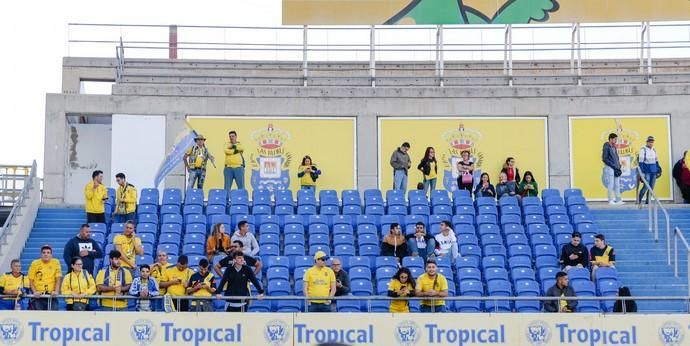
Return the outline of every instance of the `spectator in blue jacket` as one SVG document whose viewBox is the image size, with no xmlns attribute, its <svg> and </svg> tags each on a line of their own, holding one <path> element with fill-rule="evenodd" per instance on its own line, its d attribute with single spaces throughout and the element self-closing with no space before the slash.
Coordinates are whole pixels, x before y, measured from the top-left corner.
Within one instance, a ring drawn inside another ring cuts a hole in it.
<svg viewBox="0 0 690 346">
<path fill-rule="evenodd" d="M 659 165 L 657 152 L 653 147 L 655 140 L 653 136 L 648 136 L 645 147 L 644 145 L 639 152 L 638 162 L 644 178 L 647 182 L 652 190 L 654 190 L 656 179 L 660 177 L 662 172 L 661 166 Z M 641 184 L 643 185 L 637 200 L 640 204 L 644 195 L 647 194 L 645 204 L 649 204 L 649 192 L 646 184 Z"/>
<path fill-rule="evenodd" d="M 618 136 L 614 133 L 610 133 L 607 142 L 603 144 L 602 153 L 602 160 L 604 164 L 603 175 L 604 181 L 607 187 L 608 193 L 608 202 L 612 205 L 619 205 L 624 204 L 621 197 L 620 184 L 620 178 L 622 174 L 621 166 L 616 146 Z"/>
</svg>

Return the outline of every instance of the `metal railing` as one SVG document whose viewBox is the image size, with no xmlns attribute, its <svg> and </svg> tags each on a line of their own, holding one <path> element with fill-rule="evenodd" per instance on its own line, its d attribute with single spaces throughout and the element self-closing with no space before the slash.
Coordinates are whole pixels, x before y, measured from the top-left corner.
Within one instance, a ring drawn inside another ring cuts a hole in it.
<svg viewBox="0 0 690 346">
<path fill-rule="evenodd" d="M 686 251 L 688 256 L 686 258 L 688 269 L 687 273 L 688 279 L 688 291 L 690 295 L 690 245 L 687 241 L 679 227 L 675 227 L 674 230 L 674 273 L 675 277 L 679 277 L 678 260 L 678 244 L 679 238 L 682 243 Z"/>
<path fill-rule="evenodd" d="M 431 301 L 432 306 L 440 300 L 447 302 L 492 302 L 496 304 L 494 310 L 484 312 L 499 312 L 504 311 L 498 302 L 538 302 L 542 303 L 552 301 L 595 301 L 600 304 L 605 301 L 622 301 L 622 312 L 626 313 L 625 301 L 680 301 L 686 306 L 685 312 L 690 312 L 690 296 L 586 296 L 564 297 L 518 296 L 451 296 L 443 298 L 427 297 L 400 297 L 378 296 L 349 296 L 329 297 L 279 296 L 213 296 L 209 297 L 191 296 L 174 296 L 170 298 L 179 306 L 182 300 L 193 301 L 210 301 L 221 300 L 226 302 L 231 300 L 244 302 L 253 301 L 296 301 L 301 303 L 300 311 L 305 313 L 310 300 L 328 300 L 337 305 L 337 301 L 355 301 L 360 303 L 365 301 L 367 307 L 365 312 L 373 312 L 372 301 Z M 0 295 L 0 298 L 12 298 L 18 301 L 36 299 L 47 299 L 49 309 L 55 304 L 59 304 L 58 299 L 86 299 L 99 301 L 108 300 L 114 302 L 119 300 L 136 301 L 142 300 L 157 301 L 164 300 L 163 296 L 149 297 L 138 297 L 127 295 L 86 295 L 82 296 L 66 295 L 42 295 L 24 294 L 18 298 L 14 295 Z M 99 307 L 100 310 L 118 310 L 113 303 L 113 307 Z M 603 309 L 600 313 L 606 313 Z"/>
<path fill-rule="evenodd" d="M 369 78 L 373 87 L 377 78 L 386 78 L 392 71 L 405 70 L 406 66 L 376 66 L 383 62 L 428 62 L 430 66 L 413 66 L 413 71 L 429 73 L 413 77 L 423 79 L 435 79 L 441 87 L 447 77 L 482 78 L 487 75 L 459 74 L 468 71 L 483 71 L 503 76 L 509 85 L 520 72 L 528 71 L 537 75 L 546 75 L 575 77 L 577 84 L 582 84 L 582 78 L 592 74 L 603 77 L 638 76 L 651 85 L 654 76 L 671 73 L 690 76 L 690 62 L 666 65 L 657 62 L 665 58 L 690 58 L 690 39 L 686 36 L 690 28 L 690 23 L 657 23 L 644 22 L 636 24 L 593 24 L 483 25 L 388 26 L 303 26 L 259 27 L 69 23 L 69 51 L 72 56 L 98 56 L 103 47 L 107 47 L 107 56 L 112 56 L 112 47 L 116 47 L 120 80 L 124 73 L 124 49 L 128 50 L 128 57 L 177 59 L 179 50 L 182 59 L 295 62 L 293 68 L 307 80 L 311 72 L 333 71 L 323 64 L 315 69 L 310 66 L 313 62 L 356 62 L 362 65 L 349 68 L 367 75 L 341 77 L 346 78 Z M 453 62 L 469 62 L 496 63 L 496 66 L 467 67 Z M 550 66 L 531 66 L 520 63 L 538 61 L 563 63 Z M 598 60 L 618 60 L 624 65 L 588 64 Z M 73 53 L 82 49 L 90 53 Z"/>
<path fill-rule="evenodd" d="M 659 209 L 663 213 L 665 221 L 667 248 L 667 264 L 671 266 L 671 231 L 670 216 L 668 212 L 664 207 L 647 181 L 638 165 L 637 170 L 640 180 L 647 189 L 650 199 L 650 201 L 647 206 L 648 210 L 648 226 L 649 232 L 654 234 L 654 238 L 658 243 L 659 237 L 659 230 L 658 217 Z M 641 203 L 643 202 L 638 196 L 634 197 Z"/>
<path fill-rule="evenodd" d="M 7 218 L 0 231 L 0 243 L 4 243 L 5 238 L 10 230 L 10 226 L 14 224 L 15 220 L 18 215 L 19 210 L 23 204 L 30 191 L 33 187 L 33 183 L 36 177 L 37 171 L 37 164 L 35 159 L 30 167 L 30 172 L 28 176 L 24 176 L 23 187 L 21 191 L 16 199 L 14 204 Z"/>
<path fill-rule="evenodd" d="M 15 204 L 16 201 L 24 187 L 26 177 L 29 176 L 32 166 L 24 165 L 0 165 L 0 206 L 9 206 Z"/>
</svg>

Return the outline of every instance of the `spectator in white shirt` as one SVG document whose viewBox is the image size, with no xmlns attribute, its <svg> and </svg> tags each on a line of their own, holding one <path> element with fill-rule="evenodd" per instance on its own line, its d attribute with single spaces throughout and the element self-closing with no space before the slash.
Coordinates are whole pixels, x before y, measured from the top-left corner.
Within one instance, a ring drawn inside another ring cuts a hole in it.
<svg viewBox="0 0 690 346">
<path fill-rule="evenodd" d="M 436 256 L 440 257 L 444 257 L 449 256 L 453 263 L 459 255 L 458 244 L 456 237 L 449 221 L 442 221 L 440 225 L 440 233 L 435 236 L 435 240 L 437 244 L 437 247 L 435 251 Z"/>
<path fill-rule="evenodd" d="M 645 179 L 648 183 L 650 188 L 653 190 L 655 185 L 656 179 L 660 177 L 662 172 L 661 167 L 658 162 L 658 157 L 656 151 L 653 147 L 655 140 L 653 136 L 649 136 L 646 141 L 646 145 L 640 149 L 638 160 L 640 169 L 642 172 Z M 641 203 L 644 195 L 647 194 L 646 200 L 645 204 L 649 204 L 649 192 L 646 185 L 643 184 L 642 188 L 638 197 L 638 203 Z"/>
</svg>

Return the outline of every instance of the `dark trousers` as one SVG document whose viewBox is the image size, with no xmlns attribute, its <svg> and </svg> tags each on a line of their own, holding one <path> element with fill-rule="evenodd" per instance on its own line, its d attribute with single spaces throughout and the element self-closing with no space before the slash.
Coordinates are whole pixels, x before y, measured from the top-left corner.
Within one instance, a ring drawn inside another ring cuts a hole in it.
<svg viewBox="0 0 690 346">
<path fill-rule="evenodd" d="M 309 305 L 308 312 L 332 312 L 332 309 L 330 304 L 320 303 L 310 303 Z"/>
<path fill-rule="evenodd" d="M 246 306 L 247 305 L 239 307 L 228 306 L 227 305 L 226 312 L 242 312 L 246 311 Z"/>
<path fill-rule="evenodd" d="M 106 222 L 105 217 L 105 213 L 88 213 L 87 211 L 87 223 L 104 223 Z"/>
<path fill-rule="evenodd" d="M 185 299 L 180 299 L 176 297 L 172 297 L 172 301 L 175 308 L 178 311 L 184 312 L 189 311 L 189 300 Z"/>
<path fill-rule="evenodd" d="M 57 311 L 58 309 L 58 300 L 56 299 L 42 298 L 36 298 L 31 301 L 32 306 L 32 310 L 50 310 Z"/>
</svg>

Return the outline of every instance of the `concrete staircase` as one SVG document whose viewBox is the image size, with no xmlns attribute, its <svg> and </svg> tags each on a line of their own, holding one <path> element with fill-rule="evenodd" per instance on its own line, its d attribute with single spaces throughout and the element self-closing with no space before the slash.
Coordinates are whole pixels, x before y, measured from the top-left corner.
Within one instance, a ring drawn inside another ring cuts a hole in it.
<svg viewBox="0 0 690 346">
<path fill-rule="evenodd" d="M 600 232 L 605 235 L 608 243 L 615 248 L 617 267 L 621 284 L 630 287 L 633 295 L 638 296 L 688 296 L 687 252 L 679 246 L 679 277 L 674 276 L 673 267 L 667 264 L 665 222 L 660 211 L 659 228 L 659 241 L 655 243 L 653 234 L 648 231 L 647 214 L 647 209 L 639 209 L 635 206 L 620 208 L 593 209 L 592 214 Z M 637 301 L 638 309 L 642 312 L 688 312 L 688 303 L 684 301 Z M 690 235 L 690 209 L 686 208 L 669 209 L 671 217 L 671 227 L 680 227 L 686 236 Z M 673 238 L 671 238 L 671 249 L 673 249 Z"/>
<path fill-rule="evenodd" d="M 78 233 L 80 225 L 86 222 L 86 215 L 84 209 L 50 208 L 40 208 L 30 235 L 20 257 L 23 271 L 27 272 L 32 261 L 40 257 L 40 249 L 43 244 L 50 244 L 53 248 L 53 257 L 59 260 L 63 266 L 63 273 L 67 270 L 63 261 L 63 252 L 65 243 Z"/>
</svg>

